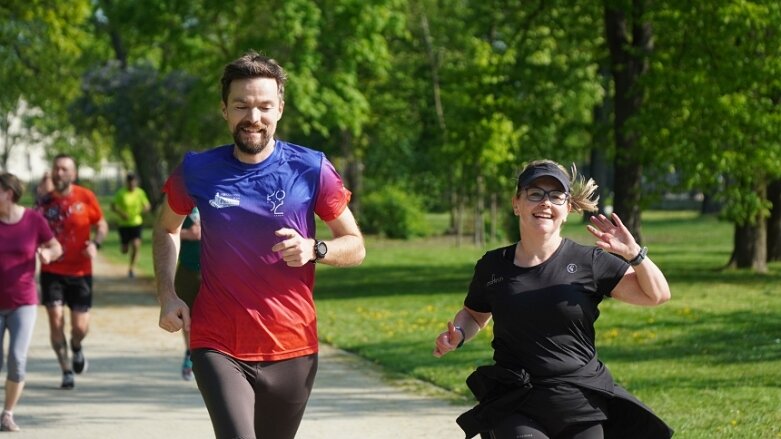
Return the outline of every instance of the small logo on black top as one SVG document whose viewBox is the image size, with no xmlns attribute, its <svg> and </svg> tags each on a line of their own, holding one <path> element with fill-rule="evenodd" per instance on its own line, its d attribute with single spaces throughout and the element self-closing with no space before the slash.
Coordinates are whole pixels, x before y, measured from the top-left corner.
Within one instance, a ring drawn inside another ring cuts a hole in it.
<svg viewBox="0 0 781 439">
<path fill-rule="evenodd" d="M 574 273 L 578 271 L 578 268 L 576 264 L 572 263 L 570 264 L 568 264 L 566 268 L 568 273 Z"/>
<path fill-rule="evenodd" d="M 491 280 L 486 283 L 486 287 L 489 287 L 497 284 L 503 281 L 504 280 L 503 277 L 496 277 L 496 275 L 492 273 L 491 276 Z"/>
</svg>

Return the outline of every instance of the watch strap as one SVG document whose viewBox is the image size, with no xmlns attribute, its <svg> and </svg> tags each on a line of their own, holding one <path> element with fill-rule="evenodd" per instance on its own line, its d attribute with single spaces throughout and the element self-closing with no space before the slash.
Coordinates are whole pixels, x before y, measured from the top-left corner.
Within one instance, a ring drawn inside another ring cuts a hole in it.
<svg viewBox="0 0 781 439">
<path fill-rule="evenodd" d="M 461 333 L 462 337 L 461 341 L 458 344 L 456 348 L 456 349 L 460 348 L 464 345 L 466 337 L 463 328 L 460 326 L 457 325 L 453 327 Z"/>
<path fill-rule="evenodd" d="M 315 258 L 312 262 L 316 262 L 324 258 L 327 252 L 327 247 L 324 241 L 320 240 L 315 240 L 314 248 L 314 252 Z"/>
<path fill-rule="evenodd" d="M 642 247 L 639 253 L 632 259 L 627 262 L 632 266 L 636 266 L 640 264 L 646 258 L 648 250 L 646 246 Z"/>
</svg>

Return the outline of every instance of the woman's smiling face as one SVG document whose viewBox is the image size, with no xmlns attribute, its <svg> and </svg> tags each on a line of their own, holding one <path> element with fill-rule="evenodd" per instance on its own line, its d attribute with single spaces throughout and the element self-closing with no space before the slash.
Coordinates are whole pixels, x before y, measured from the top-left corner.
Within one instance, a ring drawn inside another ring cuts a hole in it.
<svg viewBox="0 0 781 439">
<path fill-rule="evenodd" d="M 517 196 L 513 198 L 513 207 L 515 212 L 520 218 L 522 228 L 532 231 L 536 230 L 542 233 L 549 233 L 558 231 L 566 220 L 571 210 L 571 206 L 567 198 L 561 206 L 550 201 L 552 197 L 556 202 L 561 200 L 560 195 L 555 192 L 565 190 L 558 181 L 551 177 L 542 177 L 533 181 L 521 190 Z M 530 201 L 529 197 L 536 199 L 534 195 L 540 196 L 540 190 L 546 192 L 540 201 Z"/>
</svg>

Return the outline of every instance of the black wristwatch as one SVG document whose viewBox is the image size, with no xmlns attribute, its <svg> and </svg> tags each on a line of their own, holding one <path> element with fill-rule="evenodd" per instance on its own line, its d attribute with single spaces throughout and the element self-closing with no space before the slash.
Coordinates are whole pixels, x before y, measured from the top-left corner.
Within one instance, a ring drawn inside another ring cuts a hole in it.
<svg viewBox="0 0 781 439">
<path fill-rule="evenodd" d="M 315 258 L 312 262 L 316 262 L 322 259 L 326 256 L 328 250 L 327 246 L 325 242 L 320 240 L 315 240 L 314 250 Z"/>
<path fill-rule="evenodd" d="M 100 250 L 101 248 L 101 243 L 96 240 L 92 240 L 92 242 L 95 246 L 97 250 Z"/>
<path fill-rule="evenodd" d="M 646 257 L 647 256 L 648 248 L 644 246 L 637 255 L 632 259 L 627 262 L 632 266 L 636 266 L 640 264 Z"/>
</svg>

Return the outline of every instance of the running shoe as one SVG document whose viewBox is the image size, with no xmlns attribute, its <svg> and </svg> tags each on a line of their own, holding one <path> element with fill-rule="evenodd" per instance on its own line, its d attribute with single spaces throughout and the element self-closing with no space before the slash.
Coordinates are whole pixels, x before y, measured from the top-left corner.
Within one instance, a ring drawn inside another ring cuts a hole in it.
<svg viewBox="0 0 781 439">
<path fill-rule="evenodd" d="M 72 364 L 73 370 L 76 374 L 80 374 L 86 371 L 88 367 L 88 362 L 84 356 L 83 349 L 75 350 L 73 352 Z"/>
<path fill-rule="evenodd" d="M 193 379 L 192 362 L 189 354 L 185 354 L 184 359 L 182 365 L 182 371 L 181 369 L 182 378 L 187 381 L 191 381 Z"/>
<path fill-rule="evenodd" d="M 60 387 L 63 389 L 73 389 L 75 385 L 75 379 L 74 374 L 72 371 L 68 371 L 63 373 L 62 383 Z"/>
<path fill-rule="evenodd" d="M 0 416 L 0 431 L 16 432 L 20 431 L 20 428 L 14 421 L 12 413 L 7 412 L 3 410 L 2 416 Z"/>
</svg>

